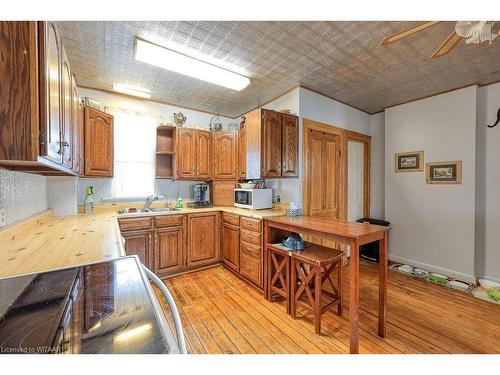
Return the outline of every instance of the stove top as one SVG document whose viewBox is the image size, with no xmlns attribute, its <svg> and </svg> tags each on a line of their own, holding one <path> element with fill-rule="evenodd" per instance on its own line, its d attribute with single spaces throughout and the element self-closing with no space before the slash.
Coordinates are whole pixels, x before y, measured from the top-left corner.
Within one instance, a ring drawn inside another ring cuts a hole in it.
<svg viewBox="0 0 500 375">
<path fill-rule="evenodd" d="M 90 354 L 103 353 L 163 353 L 178 352 L 176 342 L 156 299 L 136 257 L 124 257 L 115 260 L 53 271 L 0 279 L 0 354 L 29 353 L 86 353 Z"/>
</svg>

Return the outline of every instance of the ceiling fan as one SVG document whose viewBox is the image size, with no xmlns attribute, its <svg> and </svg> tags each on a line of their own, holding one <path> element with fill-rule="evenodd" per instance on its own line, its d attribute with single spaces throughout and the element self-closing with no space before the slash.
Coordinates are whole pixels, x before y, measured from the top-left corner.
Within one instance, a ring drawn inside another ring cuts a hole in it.
<svg viewBox="0 0 500 375">
<path fill-rule="evenodd" d="M 500 29 L 496 31 L 493 31 L 494 21 L 458 21 L 455 26 L 455 30 L 450 35 L 439 47 L 432 55 L 431 58 L 437 58 L 449 53 L 463 38 L 468 45 L 470 43 L 479 44 L 487 41 L 491 45 L 493 41 L 500 35 Z M 380 44 L 384 45 L 392 43 L 436 25 L 443 21 L 429 21 L 389 36 L 385 37 Z"/>
</svg>

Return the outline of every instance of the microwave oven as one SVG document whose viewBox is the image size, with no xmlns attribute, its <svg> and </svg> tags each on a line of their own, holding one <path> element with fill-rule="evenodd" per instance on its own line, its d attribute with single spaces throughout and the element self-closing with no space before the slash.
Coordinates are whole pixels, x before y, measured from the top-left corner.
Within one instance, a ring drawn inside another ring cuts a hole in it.
<svg viewBox="0 0 500 375">
<path fill-rule="evenodd" d="M 272 208 L 272 189 L 248 189 L 238 188 L 234 190 L 234 206 L 242 208 L 250 209 L 255 210 Z"/>
</svg>

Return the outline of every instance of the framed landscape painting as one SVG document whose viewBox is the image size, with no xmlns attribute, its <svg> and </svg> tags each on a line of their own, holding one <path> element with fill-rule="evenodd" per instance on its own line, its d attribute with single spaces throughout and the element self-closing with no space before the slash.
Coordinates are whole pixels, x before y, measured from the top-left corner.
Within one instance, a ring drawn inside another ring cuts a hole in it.
<svg viewBox="0 0 500 375">
<path fill-rule="evenodd" d="M 448 162 L 444 162 L 426 163 L 426 180 L 427 184 L 462 184 L 462 161 L 450 161 Z"/>
<path fill-rule="evenodd" d="M 411 152 L 395 153 L 395 172 L 416 172 L 423 171 L 423 165 L 424 151 L 415 151 Z"/>
</svg>

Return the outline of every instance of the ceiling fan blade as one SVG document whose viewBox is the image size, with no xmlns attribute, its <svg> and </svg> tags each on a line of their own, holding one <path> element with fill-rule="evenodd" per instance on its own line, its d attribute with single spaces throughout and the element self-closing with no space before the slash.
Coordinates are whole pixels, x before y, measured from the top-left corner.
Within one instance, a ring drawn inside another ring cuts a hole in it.
<svg viewBox="0 0 500 375">
<path fill-rule="evenodd" d="M 441 22 L 442 21 L 428 21 L 430 22 L 425 22 L 406 30 L 400 32 L 389 36 L 384 38 L 380 44 L 380 45 L 384 45 L 395 42 L 401 39 L 423 30 L 424 30 L 433 26 Z"/>
<path fill-rule="evenodd" d="M 456 32 L 453 32 L 440 46 L 433 54 L 430 58 L 438 58 L 450 52 L 462 39 Z"/>
</svg>

